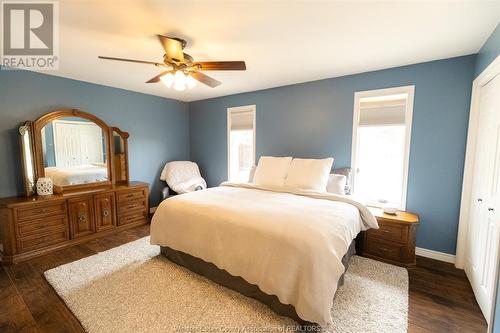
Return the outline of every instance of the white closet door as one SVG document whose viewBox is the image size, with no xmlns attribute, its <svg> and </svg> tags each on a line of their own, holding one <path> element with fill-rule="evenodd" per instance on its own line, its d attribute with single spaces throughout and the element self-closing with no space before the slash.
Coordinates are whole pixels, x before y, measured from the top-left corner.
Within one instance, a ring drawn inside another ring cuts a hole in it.
<svg viewBox="0 0 500 333">
<path fill-rule="evenodd" d="M 494 298 L 495 276 L 499 258 L 498 253 L 500 226 L 498 210 L 500 209 L 498 191 L 500 187 L 499 175 L 500 163 L 500 75 L 481 88 L 481 92 L 479 108 L 479 126 L 474 165 L 471 209 L 470 209 L 467 256 L 465 270 L 469 278 L 479 305 L 488 323 Z"/>
<path fill-rule="evenodd" d="M 104 163 L 103 152 L 103 135 L 102 130 L 97 124 L 86 122 L 64 121 L 53 121 L 54 131 L 54 140 L 56 163 L 56 167 L 73 167 L 87 165 L 94 163 Z"/>
<path fill-rule="evenodd" d="M 81 165 L 81 157 L 80 141 L 74 133 L 78 133 L 78 125 L 70 123 L 54 121 L 53 123 L 54 139 L 54 145 L 56 165 L 58 167 L 71 167 Z"/>
<path fill-rule="evenodd" d="M 103 163 L 103 152 L 102 131 L 100 127 L 92 123 L 89 123 L 84 125 L 80 125 L 79 131 L 80 141 L 82 155 L 82 164 L 86 165 L 94 163 Z"/>
</svg>

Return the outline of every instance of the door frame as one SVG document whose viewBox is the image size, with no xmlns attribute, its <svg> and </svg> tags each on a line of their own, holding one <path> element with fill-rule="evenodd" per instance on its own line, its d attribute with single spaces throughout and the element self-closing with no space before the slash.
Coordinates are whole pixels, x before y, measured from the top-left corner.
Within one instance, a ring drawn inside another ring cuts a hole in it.
<svg viewBox="0 0 500 333">
<path fill-rule="evenodd" d="M 476 149 L 479 120 L 479 105 L 481 89 L 490 81 L 498 75 L 500 75 L 500 54 L 473 82 L 472 89 L 471 104 L 469 118 L 467 141 L 464 169 L 462 190 L 457 241 L 455 267 L 463 269 L 465 264 L 469 226 L 469 216 L 471 204 L 471 197 L 474 166 L 474 160 Z M 491 307 L 492 311 L 490 315 L 490 323 L 487 332 L 491 332 L 493 325 L 493 318 L 495 309 L 497 288 L 495 285 L 494 292 L 493 303 Z M 497 267 L 496 278 L 497 282 L 499 273 Z M 500 250 L 496 257 L 500 258 Z"/>
</svg>

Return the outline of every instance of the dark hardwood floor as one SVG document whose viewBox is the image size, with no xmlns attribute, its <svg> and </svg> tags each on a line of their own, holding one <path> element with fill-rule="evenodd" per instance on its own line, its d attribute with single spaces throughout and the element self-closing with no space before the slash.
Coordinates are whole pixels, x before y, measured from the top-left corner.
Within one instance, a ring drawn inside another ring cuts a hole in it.
<svg viewBox="0 0 500 333">
<path fill-rule="evenodd" d="M 97 239 L 91 242 L 56 252 L 15 265 L 0 267 L 0 332 L 83 332 L 83 328 L 44 278 L 42 273 L 51 268 L 80 259 L 140 238 L 149 234 L 149 225 L 124 231 L 118 234 Z M 409 270 L 410 283 L 409 304 L 409 332 L 486 332 L 486 323 L 475 300 L 469 283 L 463 271 L 455 269 L 453 265 L 418 257 L 416 268 Z"/>
</svg>

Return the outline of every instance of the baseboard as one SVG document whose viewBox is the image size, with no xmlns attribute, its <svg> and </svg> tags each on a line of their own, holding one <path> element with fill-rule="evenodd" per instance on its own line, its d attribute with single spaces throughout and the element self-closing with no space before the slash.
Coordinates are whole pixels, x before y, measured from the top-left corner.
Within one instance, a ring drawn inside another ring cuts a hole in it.
<svg viewBox="0 0 500 333">
<path fill-rule="evenodd" d="M 151 214 L 149 215 L 153 215 L 157 209 L 159 207 L 156 206 L 154 207 L 150 207 L 149 213 Z"/>
<path fill-rule="evenodd" d="M 454 264 L 455 262 L 455 255 L 453 255 L 445 253 L 427 249 L 417 247 L 416 250 L 416 255 L 441 261 L 450 263 Z"/>
</svg>

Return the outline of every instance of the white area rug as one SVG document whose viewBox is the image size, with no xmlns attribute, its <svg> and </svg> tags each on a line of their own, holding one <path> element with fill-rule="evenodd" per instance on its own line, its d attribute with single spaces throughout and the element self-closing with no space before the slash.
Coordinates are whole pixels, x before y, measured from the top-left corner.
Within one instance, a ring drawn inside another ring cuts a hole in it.
<svg viewBox="0 0 500 333">
<path fill-rule="evenodd" d="M 292 330 L 296 324 L 291 319 L 278 316 L 262 303 L 218 285 L 169 261 L 159 254 L 159 247 L 149 245 L 149 236 L 101 253 L 46 271 L 45 277 L 79 320 L 86 331 L 91 333 L 130 332 L 262 332 Z M 323 329 L 328 332 L 406 332 L 408 312 L 408 275 L 405 269 L 353 255 L 343 286 L 338 290 L 332 310 L 334 325 Z"/>
</svg>

